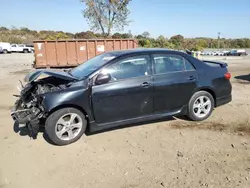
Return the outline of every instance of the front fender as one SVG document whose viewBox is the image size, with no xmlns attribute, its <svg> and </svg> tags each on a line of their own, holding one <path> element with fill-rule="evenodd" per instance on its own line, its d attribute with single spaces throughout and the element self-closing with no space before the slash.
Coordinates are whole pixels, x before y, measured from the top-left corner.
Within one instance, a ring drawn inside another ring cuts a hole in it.
<svg viewBox="0 0 250 188">
<path fill-rule="evenodd" d="M 84 110 L 88 115 L 90 119 L 92 116 L 90 100 L 89 95 L 89 89 L 84 88 L 80 87 L 75 87 L 73 88 L 69 88 L 59 91 L 48 93 L 45 94 L 43 98 L 42 105 L 43 106 L 46 113 L 51 113 L 52 110 L 61 106 L 76 106 Z"/>
</svg>

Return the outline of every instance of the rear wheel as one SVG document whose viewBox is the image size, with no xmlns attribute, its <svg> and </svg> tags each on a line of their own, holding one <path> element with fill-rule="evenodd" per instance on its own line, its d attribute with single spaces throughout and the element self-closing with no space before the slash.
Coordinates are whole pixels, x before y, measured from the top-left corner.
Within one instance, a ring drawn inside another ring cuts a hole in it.
<svg viewBox="0 0 250 188">
<path fill-rule="evenodd" d="M 8 52 L 5 48 L 2 52 L 5 54 L 9 53 Z"/>
<path fill-rule="evenodd" d="M 29 51 L 26 49 L 23 50 L 24 53 L 28 53 Z"/>
<path fill-rule="evenodd" d="M 87 125 L 87 121 L 85 116 L 82 112 L 77 109 L 73 108 L 64 108 L 56 111 L 49 116 L 46 121 L 45 127 L 45 131 L 49 138 L 54 144 L 59 145 L 66 145 L 72 143 L 76 141 L 82 136 L 86 129 Z"/>
<path fill-rule="evenodd" d="M 205 91 L 199 91 L 194 94 L 190 100 L 188 108 L 188 116 L 191 120 L 196 121 L 201 121 L 207 119 L 211 114 L 214 108 L 214 101 L 213 96 L 209 93 Z"/>
</svg>

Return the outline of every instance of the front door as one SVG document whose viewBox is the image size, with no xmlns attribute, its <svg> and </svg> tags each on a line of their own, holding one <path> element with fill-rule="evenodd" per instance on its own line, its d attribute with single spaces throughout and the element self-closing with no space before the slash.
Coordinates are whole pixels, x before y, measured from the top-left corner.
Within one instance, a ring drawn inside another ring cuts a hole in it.
<svg viewBox="0 0 250 188">
<path fill-rule="evenodd" d="M 183 106 L 187 105 L 194 91 L 197 86 L 197 73 L 193 65 L 181 56 L 168 54 L 154 54 L 153 57 L 154 71 L 153 75 L 154 85 L 154 113 L 161 112 L 172 112 L 178 110 L 180 110 Z"/>
<path fill-rule="evenodd" d="M 11 51 L 12 51 L 16 52 L 17 50 L 17 45 L 15 44 L 13 45 L 11 45 Z"/>
<path fill-rule="evenodd" d="M 110 73 L 112 78 L 110 82 L 102 85 L 94 85 L 92 88 L 92 101 L 95 120 L 98 124 L 103 123 L 111 122 L 139 117 L 145 115 L 151 114 L 153 111 L 153 91 L 151 73 L 150 57 L 147 55 L 138 55 L 135 56 L 124 58 L 103 69 L 102 71 Z"/>
</svg>

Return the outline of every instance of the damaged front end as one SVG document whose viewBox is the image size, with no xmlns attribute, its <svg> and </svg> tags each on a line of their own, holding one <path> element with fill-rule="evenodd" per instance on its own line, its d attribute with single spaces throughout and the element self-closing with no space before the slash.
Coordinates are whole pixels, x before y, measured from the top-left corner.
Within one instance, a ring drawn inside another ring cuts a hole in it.
<svg viewBox="0 0 250 188">
<path fill-rule="evenodd" d="M 47 75 L 50 77 L 39 79 L 35 81 L 36 78 L 32 80 L 26 80 L 31 81 L 21 88 L 20 95 L 13 95 L 18 97 L 12 110 L 11 111 L 11 115 L 14 121 L 18 122 L 18 124 L 25 124 L 29 131 L 29 136 L 34 138 L 38 135 L 39 130 L 47 116 L 48 115 L 42 104 L 42 102 L 46 94 L 47 93 L 61 90 L 67 88 L 71 80 L 69 79 L 64 79 L 61 77 L 57 77 L 53 75 Z"/>
</svg>

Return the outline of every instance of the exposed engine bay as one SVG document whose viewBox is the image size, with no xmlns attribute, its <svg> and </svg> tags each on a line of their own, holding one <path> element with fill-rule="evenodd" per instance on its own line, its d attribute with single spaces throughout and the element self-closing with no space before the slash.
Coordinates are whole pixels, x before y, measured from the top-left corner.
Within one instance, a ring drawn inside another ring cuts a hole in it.
<svg viewBox="0 0 250 188">
<path fill-rule="evenodd" d="M 43 78 L 36 81 L 34 81 L 27 83 L 24 87 L 21 82 L 21 84 L 20 95 L 13 95 L 17 97 L 19 97 L 18 98 L 13 109 L 12 110 L 11 114 L 12 118 L 20 124 L 26 124 L 27 127 L 30 131 L 30 136 L 37 135 L 39 128 L 41 120 L 45 118 L 49 114 L 46 114 L 46 111 L 42 105 L 42 100 L 46 93 L 57 91 L 67 88 L 69 85 L 69 81 L 63 79 L 59 79 L 55 77 L 51 76 L 49 77 Z"/>
</svg>

